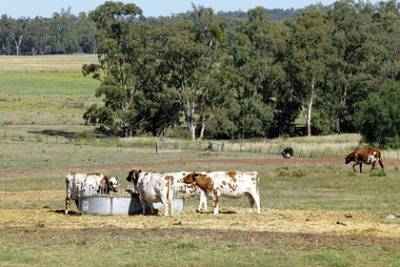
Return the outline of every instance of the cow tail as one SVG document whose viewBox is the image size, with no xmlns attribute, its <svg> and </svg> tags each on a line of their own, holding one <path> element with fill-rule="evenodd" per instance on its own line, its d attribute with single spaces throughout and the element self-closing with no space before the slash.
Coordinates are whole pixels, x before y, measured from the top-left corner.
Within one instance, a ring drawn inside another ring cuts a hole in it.
<svg viewBox="0 0 400 267">
<path fill-rule="evenodd" d="M 257 172 L 256 179 L 256 190 L 258 195 L 260 195 L 260 191 L 259 193 L 260 190 L 259 188 L 260 186 L 260 180 L 261 178 Z"/>
</svg>

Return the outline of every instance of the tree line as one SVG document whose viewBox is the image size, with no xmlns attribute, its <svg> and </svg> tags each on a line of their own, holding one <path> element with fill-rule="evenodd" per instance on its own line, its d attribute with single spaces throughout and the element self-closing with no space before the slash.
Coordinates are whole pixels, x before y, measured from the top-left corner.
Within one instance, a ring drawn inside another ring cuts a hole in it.
<svg viewBox="0 0 400 267">
<path fill-rule="evenodd" d="M 43 17 L 25 18 L 13 18 L 3 14 L 0 19 L 0 55 L 34 55 L 57 54 L 84 53 L 96 53 L 96 38 L 95 40 L 96 28 L 94 22 L 88 18 L 88 14 L 84 12 L 80 12 L 77 16 L 71 13 L 71 8 L 67 8 L 53 14 L 50 18 Z M 283 19 L 295 14 L 299 10 L 291 9 L 273 9 L 269 11 L 272 19 Z M 232 19 L 247 19 L 247 13 L 242 11 L 225 12 L 221 11 L 216 15 Z"/>
<path fill-rule="evenodd" d="M 84 115 L 85 120 L 98 126 L 99 130 L 109 135 L 130 136 L 145 134 L 161 135 L 168 129 L 184 129 L 191 138 L 244 138 L 361 132 L 367 142 L 390 146 L 400 144 L 398 117 L 400 106 L 391 101 L 399 99 L 400 59 L 400 23 L 399 4 L 395 1 L 381 2 L 375 5 L 368 2 L 348 0 L 340 0 L 329 6 L 313 5 L 301 10 L 284 13 L 278 18 L 265 8 L 256 7 L 246 12 L 215 13 L 212 9 L 193 5 L 192 11 L 167 17 L 145 18 L 139 6 L 117 2 L 106 2 L 87 15 L 76 17 L 65 11 L 49 19 L 48 27 L 59 30 L 60 35 L 54 35 L 42 44 L 63 43 L 61 36 L 73 35 L 67 40 L 77 43 L 85 37 L 91 40 L 98 55 L 98 64 L 84 65 L 82 71 L 101 82 L 95 94 L 102 98 L 103 104 L 91 106 Z M 80 22 L 85 23 L 91 30 L 81 35 L 61 30 L 65 24 L 77 29 Z M 0 34 L 1 38 L 13 36 L 10 42 L 18 51 L 19 35 Z M 64 45 L 64 50 L 53 50 L 57 53 L 68 52 Z M 63 18 L 65 23 L 54 23 Z M 299 123 L 307 126 L 298 128 Z"/>
<path fill-rule="evenodd" d="M 114 135 L 131 136 L 146 133 L 160 135 L 167 129 L 184 125 L 192 138 L 237 138 L 270 137 L 299 134 L 295 122 L 302 121 L 306 125 L 305 134 L 320 133 L 324 134 L 358 132 L 362 127 L 360 109 L 366 110 L 365 104 L 370 94 L 379 91 L 383 84 L 400 80 L 400 21 L 399 6 L 396 1 L 382 2 L 376 5 L 363 1 L 341 0 L 330 6 L 313 5 L 283 20 L 272 20 L 264 7 L 257 7 L 248 11 L 245 19 L 233 19 L 217 15 L 209 8 L 194 5 L 192 11 L 174 16 L 151 19 L 143 17 L 141 9 L 133 4 L 107 2 L 89 14 L 90 19 L 95 23 L 97 30 L 97 50 L 100 64 L 84 65 L 83 72 L 102 82 L 95 95 L 103 97 L 104 105 L 92 105 L 85 114 L 86 121 L 99 125 L 103 132 Z"/>
<path fill-rule="evenodd" d="M 0 19 L 0 55 L 32 55 L 55 54 L 86 53 L 96 53 L 96 48 L 95 35 L 96 29 L 95 25 L 85 12 L 81 12 L 78 16 L 71 14 L 70 8 L 63 9 L 59 12 L 55 12 L 51 18 L 38 17 L 32 18 L 21 18 L 15 19 L 6 15 L 2 15 Z"/>
</svg>

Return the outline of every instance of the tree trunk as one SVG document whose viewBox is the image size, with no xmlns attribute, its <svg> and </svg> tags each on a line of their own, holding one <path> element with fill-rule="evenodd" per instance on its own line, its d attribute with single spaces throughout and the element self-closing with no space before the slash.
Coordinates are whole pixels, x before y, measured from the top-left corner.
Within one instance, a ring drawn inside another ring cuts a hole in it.
<svg viewBox="0 0 400 267">
<path fill-rule="evenodd" d="M 184 109 L 185 123 L 188 129 L 192 136 L 192 140 L 195 140 L 196 125 L 194 117 L 194 115 L 195 107 L 194 109 L 195 104 L 194 103 L 189 101 L 190 100 L 186 100 L 186 105 Z"/>
<path fill-rule="evenodd" d="M 18 41 L 15 41 L 16 51 L 16 55 L 19 56 L 20 54 L 20 47 L 22 40 L 22 34 L 21 36 L 20 34 L 19 39 Z"/>
<path fill-rule="evenodd" d="M 199 139 L 203 139 L 204 135 L 205 127 L 206 127 L 206 123 L 205 118 L 202 118 L 201 127 Z"/>
<path fill-rule="evenodd" d="M 314 79 L 312 79 L 311 86 L 311 91 L 310 98 L 308 102 L 307 117 L 307 135 L 310 136 L 312 135 L 311 128 L 311 123 L 312 111 L 313 101 L 314 83 Z"/>
</svg>

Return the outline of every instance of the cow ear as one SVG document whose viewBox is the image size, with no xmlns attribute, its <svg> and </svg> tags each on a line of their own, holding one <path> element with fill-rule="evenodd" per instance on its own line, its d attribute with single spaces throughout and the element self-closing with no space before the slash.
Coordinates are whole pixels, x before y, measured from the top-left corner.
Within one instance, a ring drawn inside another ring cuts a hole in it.
<svg viewBox="0 0 400 267">
<path fill-rule="evenodd" d="M 143 171 L 140 169 L 139 168 L 138 173 L 141 173 Z"/>
</svg>

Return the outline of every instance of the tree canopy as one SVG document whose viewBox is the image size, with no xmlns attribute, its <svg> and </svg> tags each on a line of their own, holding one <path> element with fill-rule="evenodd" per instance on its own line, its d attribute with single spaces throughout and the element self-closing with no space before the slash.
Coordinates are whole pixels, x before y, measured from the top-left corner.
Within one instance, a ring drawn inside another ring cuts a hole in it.
<svg viewBox="0 0 400 267">
<path fill-rule="evenodd" d="M 104 104 L 91 106 L 84 115 L 87 122 L 98 125 L 100 130 L 110 135 L 129 136 L 144 134 L 161 135 L 168 129 L 186 128 L 190 138 L 235 138 L 274 137 L 284 135 L 343 133 L 361 131 L 367 141 L 385 143 L 376 136 L 370 138 L 364 127 L 374 127 L 370 120 L 359 115 L 360 108 L 369 111 L 374 102 L 367 102 L 382 90 L 382 85 L 400 81 L 400 11 L 398 2 L 393 0 L 374 5 L 368 2 L 348 0 L 340 0 L 329 6 L 313 5 L 301 10 L 277 13 L 262 7 L 256 7 L 246 12 L 220 12 L 216 14 L 212 9 L 193 5 L 192 11 L 167 17 L 145 18 L 139 6 L 117 2 L 105 2 L 88 15 L 81 13 L 77 18 L 67 10 L 54 14 L 52 18 L 19 19 L 15 20 L 3 15 L 0 21 L 0 50 L 2 54 L 41 54 L 46 53 L 97 52 L 99 60 L 97 64 L 83 66 L 83 73 L 101 81 L 96 93 L 102 100 Z M 381 131 L 388 132 L 379 125 Z"/>
<path fill-rule="evenodd" d="M 282 135 L 299 134 L 302 129 L 297 126 L 303 122 L 307 126 L 304 133 L 329 133 L 352 132 L 363 127 L 356 123 L 358 105 L 385 82 L 399 80 L 399 8 L 396 1 L 382 2 L 378 5 L 348 0 L 341 0 L 330 6 L 313 5 L 284 20 L 271 20 L 267 9 L 259 7 L 249 10 L 246 15 L 234 19 L 214 13 L 212 9 L 193 5 L 192 11 L 171 17 L 143 18 L 140 8 L 134 5 L 115 2 L 107 2 L 96 9 L 89 16 L 98 28 L 96 37 L 99 65 L 85 66 L 84 72 L 102 81 L 96 95 L 103 96 L 104 106 L 92 106 L 85 115 L 89 122 L 100 125 L 103 131 L 123 136 L 130 136 L 143 133 L 162 134 L 165 129 L 185 126 L 193 139 L 207 137 L 224 138 L 272 137 Z"/>
</svg>

